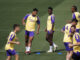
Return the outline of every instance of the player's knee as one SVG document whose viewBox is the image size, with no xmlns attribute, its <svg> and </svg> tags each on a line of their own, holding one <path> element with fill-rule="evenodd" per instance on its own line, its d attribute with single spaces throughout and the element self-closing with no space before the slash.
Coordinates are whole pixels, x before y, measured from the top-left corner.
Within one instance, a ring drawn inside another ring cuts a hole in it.
<svg viewBox="0 0 80 60">
<path fill-rule="evenodd" d="M 33 39 L 30 39 L 29 42 L 32 42 Z"/>
<path fill-rule="evenodd" d="M 15 56 L 17 59 L 19 57 L 17 53 Z"/>
<path fill-rule="evenodd" d="M 28 40 L 25 40 L 25 43 L 28 43 Z"/>
<path fill-rule="evenodd" d="M 5 60 L 11 60 L 11 57 L 7 57 L 7 59 Z"/>
</svg>

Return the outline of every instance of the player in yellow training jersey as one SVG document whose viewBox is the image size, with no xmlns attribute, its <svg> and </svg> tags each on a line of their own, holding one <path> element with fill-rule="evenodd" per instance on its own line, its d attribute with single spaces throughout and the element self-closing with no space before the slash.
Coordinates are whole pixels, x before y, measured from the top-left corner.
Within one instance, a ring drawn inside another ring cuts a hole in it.
<svg viewBox="0 0 80 60">
<path fill-rule="evenodd" d="M 7 43 L 6 44 L 5 48 L 7 55 L 8 56 L 6 60 L 11 60 L 11 56 L 15 56 L 15 60 L 19 60 L 18 55 L 15 50 L 14 48 L 14 44 L 20 45 L 19 44 L 21 43 L 15 40 L 19 39 L 16 37 L 16 32 L 19 32 L 20 30 L 20 28 L 18 24 L 14 24 L 13 28 L 14 30 L 9 34 Z"/>
<path fill-rule="evenodd" d="M 66 59 L 66 60 L 70 60 L 73 52 L 73 48 L 69 48 L 68 44 L 69 45 L 71 42 L 72 44 L 72 37 L 70 36 L 71 32 L 71 26 L 73 25 L 77 26 L 76 25 L 78 21 L 73 19 L 72 22 L 67 24 L 63 27 L 62 32 L 64 33 L 64 37 L 63 41 L 67 52 Z"/>
<path fill-rule="evenodd" d="M 68 47 L 73 48 L 73 55 L 72 56 L 73 60 L 80 60 L 80 36 L 78 32 L 76 32 L 76 26 L 72 26 L 71 29 L 71 31 L 73 35 L 73 40 L 72 38 L 73 43 L 68 45 L 70 46 Z"/>
<path fill-rule="evenodd" d="M 80 33 L 79 32 L 80 28 L 80 14 L 77 10 L 77 6 L 72 6 L 72 19 L 74 19 L 78 20 L 78 22 L 76 26 L 76 32 Z"/>
<path fill-rule="evenodd" d="M 38 27 L 37 28 L 37 32 L 35 33 L 39 34 L 40 25 L 40 21 L 38 15 L 37 17 L 38 9 L 34 8 L 31 14 L 28 14 L 23 18 L 22 23 L 25 27 L 25 43 L 26 49 L 25 53 L 28 54 L 32 53 L 30 51 L 32 43 L 32 41 L 34 37 L 35 26 L 37 22 Z M 25 22 L 26 20 L 26 24 Z"/>
<path fill-rule="evenodd" d="M 48 7 L 48 13 L 49 15 L 47 21 L 47 28 L 44 30 L 47 32 L 46 37 L 46 39 L 49 43 L 50 47 L 48 51 L 46 52 L 53 52 L 53 46 L 54 48 L 54 52 L 56 50 L 57 46 L 54 42 L 53 44 L 53 37 L 54 31 L 55 27 L 54 29 L 55 21 L 55 17 L 53 13 L 53 8 L 52 7 Z"/>
</svg>

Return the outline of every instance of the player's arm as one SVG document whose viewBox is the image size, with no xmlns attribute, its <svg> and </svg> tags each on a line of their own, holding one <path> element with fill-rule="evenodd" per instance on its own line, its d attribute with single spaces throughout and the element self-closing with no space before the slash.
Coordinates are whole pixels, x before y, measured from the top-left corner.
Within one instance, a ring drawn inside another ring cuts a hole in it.
<svg viewBox="0 0 80 60">
<path fill-rule="evenodd" d="M 61 32 L 63 32 L 64 34 L 65 30 L 65 25 L 61 30 Z"/>
<path fill-rule="evenodd" d="M 52 27 L 51 32 L 52 34 L 53 30 L 55 21 L 55 17 L 53 16 L 51 16 Z"/>
<path fill-rule="evenodd" d="M 9 43 L 14 44 L 19 44 L 21 43 L 16 41 L 14 42 L 13 40 L 15 36 L 16 35 L 12 34 L 9 39 Z"/>
<path fill-rule="evenodd" d="M 25 24 L 25 21 L 28 17 L 30 15 L 27 14 L 22 20 L 22 23 L 25 27 L 26 22 Z"/>
<path fill-rule="evenodd" d="M 76 19 L 75 12 L 74 14 L 73 12 L 72 19 Z"/>
<path fill-rule="evenodd" d="M 38 16 L 37 25 L 37 32 L 35 33 L 39 34 L 40 26 L 40 21 Z"/>
</svg>

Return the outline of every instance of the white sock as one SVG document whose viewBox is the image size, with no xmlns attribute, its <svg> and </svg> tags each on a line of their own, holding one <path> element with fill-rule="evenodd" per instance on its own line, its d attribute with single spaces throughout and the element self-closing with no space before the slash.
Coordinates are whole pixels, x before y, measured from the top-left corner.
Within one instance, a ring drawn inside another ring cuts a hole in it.
<svg viewBox="0 0 80 60">
<path fill-rule="evenodd" d="M 57 46 L 54 42 L 53 45 L 54 47 Z"/>
<path fill-rule="evenodd" d="M 54 46 L 50 46 L 50 51 L 52 51 L 53 47 Z"/>
<path fill-rule="evenodd" d="M 27 52 L 28 47 L 25 47 L 26 49 Z"/>
<path fill-rule="evenodd" d="M 27 51 L 30 51 L 30 47 L 29 48 L 28 46 Z"/>
</svg>

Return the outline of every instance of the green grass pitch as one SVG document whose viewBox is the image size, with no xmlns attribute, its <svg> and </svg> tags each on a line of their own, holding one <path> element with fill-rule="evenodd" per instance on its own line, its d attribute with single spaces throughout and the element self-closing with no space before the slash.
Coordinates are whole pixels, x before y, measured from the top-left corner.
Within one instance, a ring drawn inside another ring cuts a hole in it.
<svg viewBox="0 0 80 60">
<path fill-rule="evenodd" d="M 19 34 L 17 35 L 19 38 L 20 43 L 21 41 L 21 45 L 19 46 L 15 46 L 16 51 L 18 52 L 20 57 L 19 56 L 20 60 L 65 60 L 66 51 L 63 49 L 65 49 L 62 41 L 63 39 L 63 35 L 60 31 L 63 26 L 65 25 L 67 20 L 71 20 L 72 15 L 71 11 L 71 7 L 72 5 L 76 5 L 77 6 L 79 11 L 80 11 L 80 0 L 0 0 L 0 60 L 5 60 L 6 58 L 6 53 L 4 49 L 5 43 L 6 45 L 7 37 L 9 33 L 12 29 L 13 24 L 16 23 L 20 24 L 21 26 L 21 30 Z M 25 42 L 24 35 L 24 27 L 23 27 L 21 22 L 23 17 L 28 13 L 30 13 L 31 12 L 34 7 L 35 9 L 35 7 L 39 9 L 39 13 L 38 14 L 40 17 L 41 24 L 40 33 L 38 36 L 35 34 L 35 37 L 33 41 L 32 50 L 31 48 L 32 54 L 30 55 L 29 56 L 24 54 L 25 50 L 24 40 Z M 57 44 L 58 44 L 59 47 L 57 52 L 51 53 L 50 52 L 49 54 L 45 52 L 48 50 L 49 46 L 50 45 L 46 42 L 45 37 L 46 32 L 45 34 L 44 29 L 46 26 L 46 22 L 48 14 L 47 11 L 48 6 L 52 6 L 54 9 L 54 11 L 53 11 L 55 15 L 56 19 L 55 18 L 56 25 L 55 23 L 56 29 L 56 31 L 55 32 L 53 41 Z M 39 55 L 35 54 L 35 52 L 41 52 L 41 54 Z M 58 55 L 58 52 L 62 52 L 62 55 Z M 12 57 L 12 60 L 14 60 L 14 57 Z"/>
</svg>

